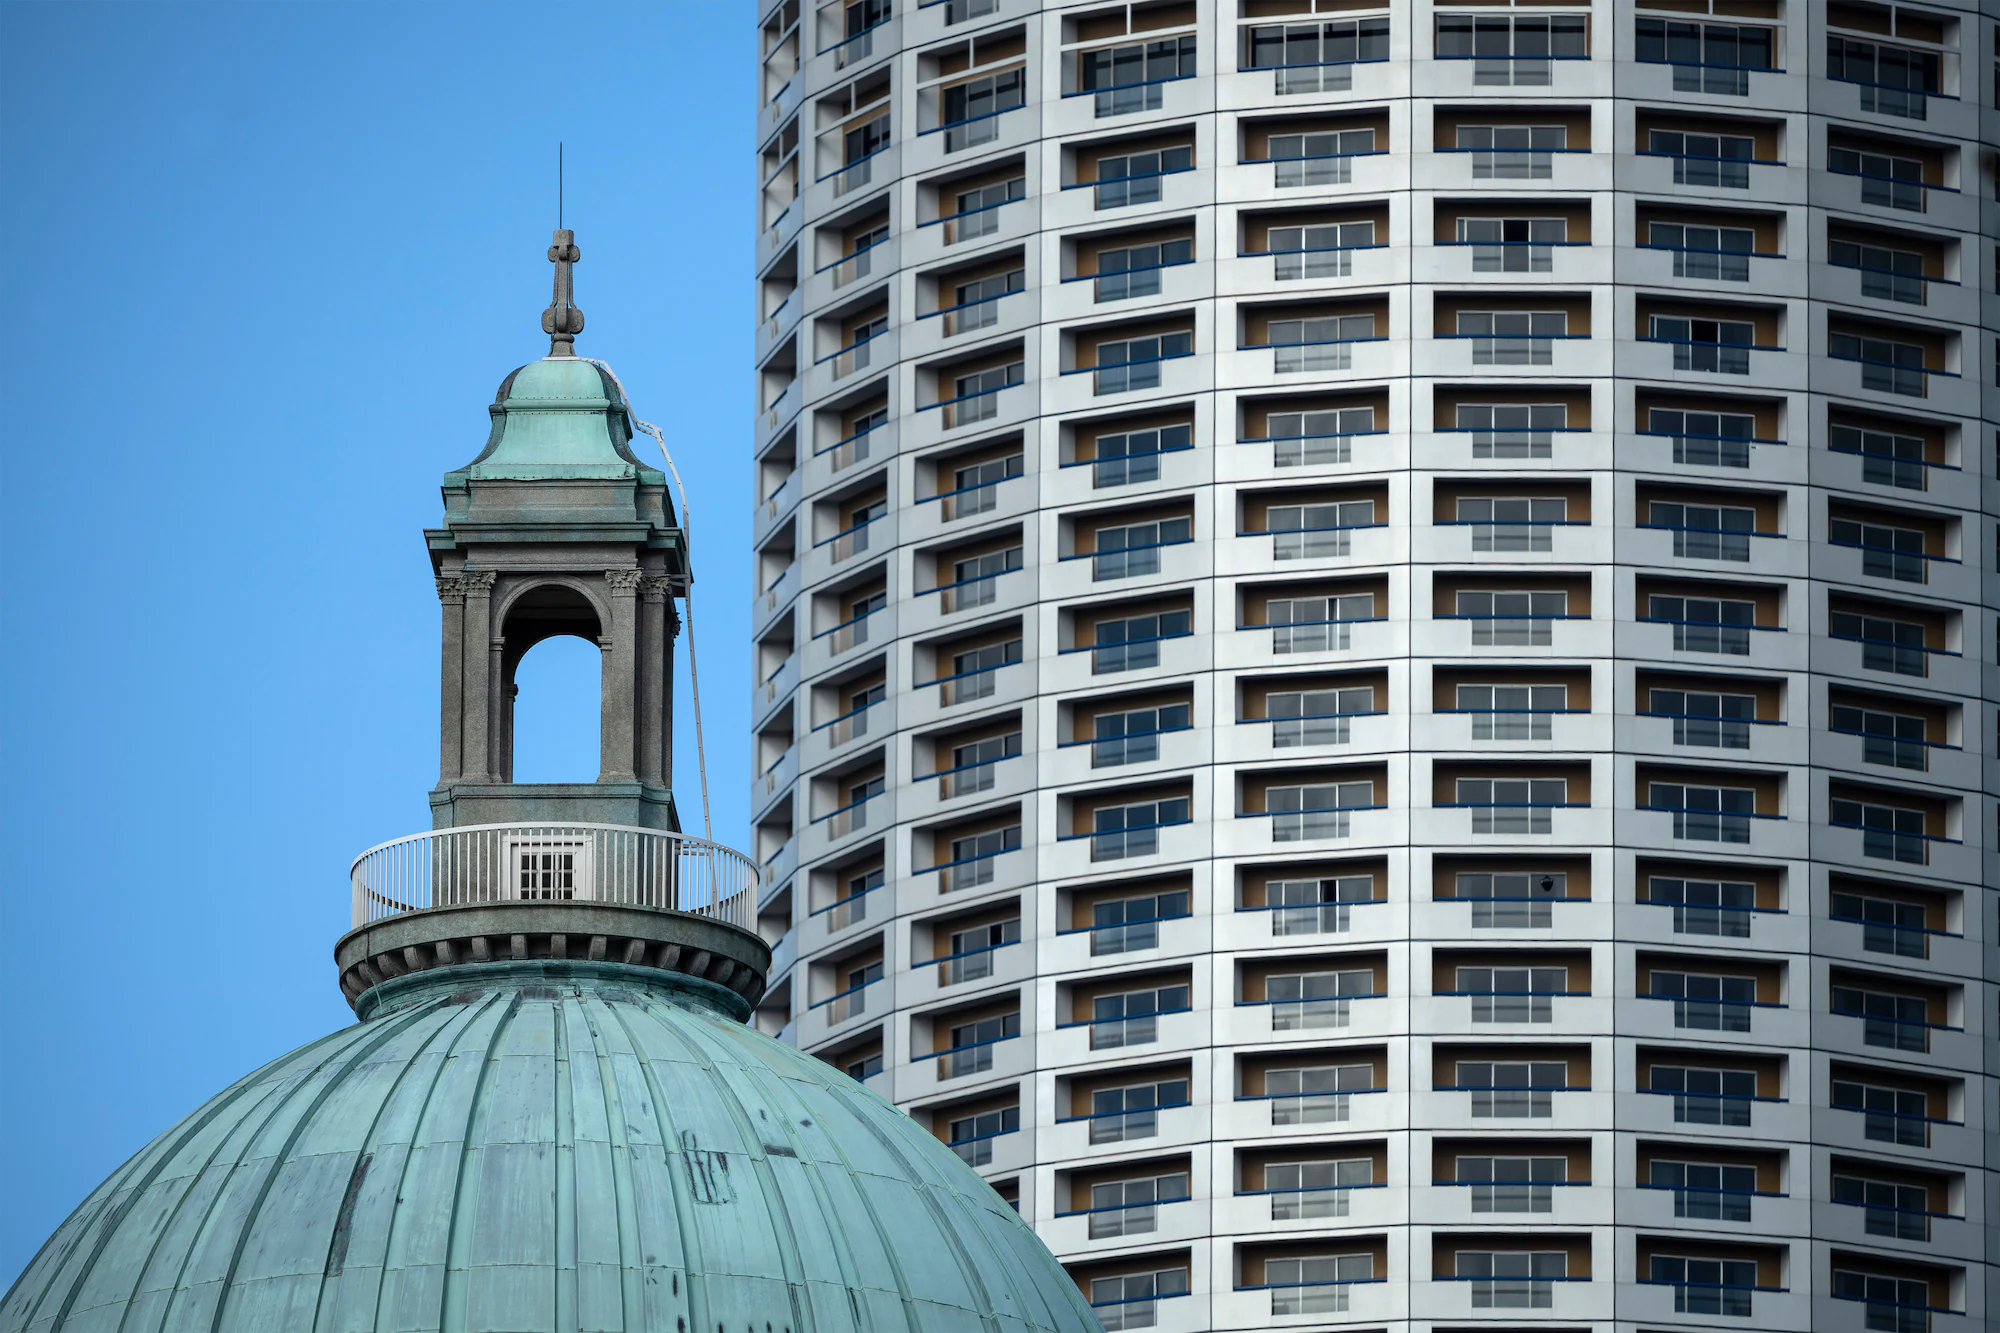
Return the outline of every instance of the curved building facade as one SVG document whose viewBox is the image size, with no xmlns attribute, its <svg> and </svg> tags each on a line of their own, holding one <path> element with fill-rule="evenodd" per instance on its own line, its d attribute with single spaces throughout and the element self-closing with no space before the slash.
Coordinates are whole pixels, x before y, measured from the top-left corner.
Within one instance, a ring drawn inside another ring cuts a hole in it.
<svg viewBox="0 0 2000 1333">
<path fill-rule="evenodd" d="M 1463 5 L 1312 0 L 1039 5 L 1016 0 L 804 6 L 794 0 L 760 16 L 755 816 L 777 972 L 757 1022 L 878 1088 L 990 1179 L 1062 1258 L 1107 1328 L 1967 1330 L 1986 1322 L 1995 1142 L 1995 420 L 1994 16 L 1989 7 L 1754 0 Z"/>
</svg>

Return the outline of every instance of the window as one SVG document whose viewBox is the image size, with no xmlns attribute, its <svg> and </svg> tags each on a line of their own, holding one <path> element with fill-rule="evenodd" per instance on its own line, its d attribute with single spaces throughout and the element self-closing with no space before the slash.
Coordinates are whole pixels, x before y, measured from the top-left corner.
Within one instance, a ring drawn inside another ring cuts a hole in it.
<svg viewBox="0 0 2000 1333">
<path fill-rule="evenodd" d="M 1275 188 L 1316 187 L 1352 183 L 1352 158 L 1376 153 L 1376 131 L 1371 128 L 1296 134 L 1274 134 L 1269 137 L 1268 152 L 1274 164 Z"/>
<path fill-rule="evenodd" d="M 1473 179 L 1551 179 L 1553 153 L 1567 150 L 1567 128 L 1561 125 L 1543 126 L 1512 125 L 1492 126 L 1460 125 L 1456 131 L 1456 149 L 1473 154 Z"/>
<path fill-rule="evenodd" d="M 949 891 L 958 891 L 992 883 L 994 876 L 993 858 L 1020 847 L 1020 827 L 1016 825 L 1004 829 L 992 830 L 950 840 L 950 861 L 945 868 Z"/>
<path fill-rule="evenodd" d="M 1521 552 L 1549 552 L 1552 548 L 1552 525 L 1567 522 L 1567 501 L 1560 497 L 1461 497 L 1456 502 L 1456 523 L 1472 526 L 1472 549 L 1476 553 Z"/>
<path fill-rule="evenodd" d="M 1019 547 L 952 561 L 952 580 L 943 587 L 945 595 L 943 611 L 953 612 L 992 604 L 996 600 L 998 579 L 1001 574 L 1018 570 L 1022 567 L 1022 553 Z"/>
<path fill-rule="evenodd" d="M 1140 431 L 1131 431 L 1100 435 L 1096 438 L 1092 477 L 1095 489 L 1158 480 L 1160 473 L 1159 454 L 1191 448 L 1191 426 L 1182 424 Z"/>
<path fill-rule="evenodd" d="M 1152 1083 L 1097 1090 L 1092 1093 L 1089 1136 L 1091 1144 L 1124 1142 L 1153 1137 L 1158 1133 L 1159 1110 L 1189 1105 L 1189 1085 L 1186 1079 L 1171 1079 Z"/>
<path fill-rule="evenodd" d="M 1654 876 L 1649 879 L 1648 902 L 1672 907 L 1673 927 L 1675 933 L 1748 938 L 1751 930 L 1751 913 L 1754 906 L 1755 886 L 1748 882 L 1720 881 Z"/>
<path fill-rule="evenodd" d="M 1922 160 L 1884 153 L 1830 146 L 1828 168 L 1831 173 L 1858 176 L 1861 180 L 1860 192 L 1862 203 L 1905 211 L 1924 212 L 1928 208 Z"/>
<path fill-rule="evenodd" d="M 1189 895 L 1184 891 L 1169 891 L 1097 902 L 1092 906 L 1091 951 L 1093 956 L 1112 955 L 1155 948 L 1159 941 L 1159 922 L 1189 915 Z"/>
<path fill-rule="evenodd" d="M 1927 1241 L 1931 1239 L 1929 1193 L 1924 1187 L 1836 1174 L 1831 1181 L 1833 1202 L 1864 1208 L 1865 1212 L 1864 1228 L 1867 1234 L 1906 1240 Z"/>
<path fill-rule="evenodd" d="M 1375 408 L 1362 407 L 1320 411 L 1269 414 L 1266 428 L 1273 446 L 1274 466 L 1311 466 L 1352 462 L 1352 435 L 1375 433 Z"/>
<path fill-rule="evenodd" d="M 1750 166 L 1755 159 L 1754 140 L 1749 136 L 1687 133 L 1676 131 L 1650 130 L 1646 152 L 1652 155 L 1668 156 L 1673 158 L 1673 183 L 1714 188 L 1749 189 Z"/>
<path fill-rule="evenodd" d="M 841 990 L 826 1001 L 829 1022 L 838 1023 L 865 1012 L 867 1007 L 866 987 L 881 981 L 884 975 L 883 962 L 877 960 L 859 967 L 846 969 L 838 978 Z"/>
<path fill-rule="evenodd" d="M 1157 388 L 1161 381 L 1160 363 L 1165 360 L 1192 355 L 1192 333 L 1174 332 L 1149 337 L 1103 342 L 1096 347 L 1096 365 L 1093 375 L 1094 394 L 1101 395 Z"/>
<path fill-rule="evenodd" d="M 1454 898 L 1468 901 L 1471 906 L 1471 926 L 1480 929 L 1548 928 L 1552 923 L 1552 901 L 1566 897 L 1566 874 L 1561 872 L 1459 872 L 1455 877 Z"/>
<path fill-rule="evenodd" d="M 955 192 L 952 199 L 953 211 L 940 219 L 949 223 L 946 229 L 946 243 L 953 244 L 997 233 L 999 222 L 998 209 L 1006 203 L 1025 198 L 1025 179 L 1018 177 L 1010 180 Z M 883 231 L 885 240 L 887 230 L 885 225 Z"/>
<path fill-rule="evenodd" d="M 1473 433 L 1473 458 L 1551 458 L 1553 431 L 1568 429 L 1566 404 L 1458 404 L 1455 410 L 1455 429 Z"/>
<path fill-rule="evenodd" d="M 869 183 L 868 169 L 852 170 L 859 164 L 889 144 L 890 138 L 891 117 L 886 113 L 857 127 L 845 131 L 843 138 L 843 165 L 850 169 L 843 174 L 842 184 L 847 190 Z"/>
<path fill-rule="evenodd" d="M 1475 86 L 1547 86 L 1551 83 L 1550 60 L 1589 58 L 1587 21 L 1583 16 L 1528 17 L 1452 15 L 1439 15 L 1436 20 L 1436 58 L 1441 60 L 1464 59 L 1473 60 Z"/>
<path fill-rule="evenodd" d="M 880 1073 L 883 1067 L 883 1057 L 881 1052 L 877 1051 L 845 1064 L 844 1071 L 847 1075 L 857 1081 L 863 1081 Z"/>
<path fill-rule="evenodd" d="M 1659 689 L 1649 691 L 1647 714 L 1672 719 L 1674 744 L 1721 748 L 1748 749 L 1750 742 L 1750 728 L 1755 718 L 1755 699 L 1753 695 Z"/>
<path fill-rule="evenodd" d="M 1162 196 L 1163 175 L 1192 170 L 1192 146 L 1179 146 L 1148 152 L 1105 157 L 1098 160 L 1094 202 L 1097 210 L 1160 202 Z"/>
<path fill-rule="evenodd" d="M 1549 1118 L 1552 1114 L 1552 1092 L 1567 1089 L 1567 1066 L 1562 1062 L 1520 1062 L 1460 1061 L 1455 1064 L 1457 1085 L 1471 1093 L 1471 1117 L 1476 1118 Z"/>
<path fill-rule="evenodd" d="M 1749 467 L 1751 445 L 1756 435 L 1754 416 L 1743 414 L 1694 412 L 1653 408 L 1648 411 L 1646 433 L 1672 436 L 1675 462 L 1700 466 Z"/>
<path fill-rule="evenodd" d="M 1097 861 L 1152 855 L 1158 850 L 1158 829 L 1190 821 L 1190 801 L 1185 796 L 1124 805 L 1098 808 L 1092 812 L 1091 859 Z"/>
<path fill-rule="evenodd" d="M 1919 491 L 1927 489 L 1925 446 L 1922 438 L 1886 431 L 1834 424 L 1829 427 L 1829 448 L 1835 452 L 1857 455 L 1862 458 L 1863 480 L 1869 483 Z"/>
<path fill-rule="evenodd" d="M 1371 314 L 1270 321 L 1267 337 L 1274 350 L 1274 373 L 1320 372 L 1352 369 L 1353 342 L 1377 339 L 1376 315 Z"/>
<path fill-rule="evenodd" d="M 1265 1077 L 1266 1097 L 1270 1100 L 1273 1126 L 1346 1122 L 1351 1118 L 1351 1094 L 1378 1091 L 1372 1066 L 1364 1064 L 1267 1070 Z"/>
<path fill-rule="evenodd" d="M 1710 280 L 1747 281 L 1750 275 L 1749 260 L 1756 251 L 1754 231 L 1748 228 L 1713 227 L 1651 222 L 1648 231 L 1648 247 L 1673 251 L 1673 276 Z"/>
<path fill-rule="evenodd" d="M 1019 1107 L 1009 1107 L 950 1120 L 948 1124 L 948 1144 L 963 1161 L 974 1167 L 990 1165 L 993 1154 L 993 1139 L 1003 1134 L 1017 1132 L 1019 1128 Z"/>
<path fill-rule="evenodd" d="M 1549 646 L 1552 642 L 1552 620 L 1569 616 L 1567 591 L 1484 591 L 1462 590 L 1455 595 L 1455 618 L 1472 620 L 1472 642 L 1473 646 Z"/>
<path fill-rule="evenodd" d="M 1830 240 L 1829 245 L 1829 264 L 1859 270 L 1861 292 L 1864 297 L 1918 305 L 1926 304 L 1926 291 L 1922 255 L 1917 252 L 1842 240 Z"/>
<path fill-rule="evenodd" d="M 1671 812 L 1673 817 L 1673 836 L 1678 839 L 1746 844 L 1750 841 L 1750 822 L 1755 812 L 1755 794 L 1752 788 L 1690 785 L 1656 782 L 1649 784 L 1648 808 Z"/>
<path fill-rule="evenodd" d="M 1755 344 L 1755 326 L 1749 321 L 1714 320 L 1652 315 L 1649 321 L 1649 339 L 1673 344 L 1673 368 L 1677 370 L 1737 374 L 1747 374 L 1749 370 L 1749 351 Z"/>
<path fill-rule="evenodd" d="M 1093 580 L 1100 581 L 1156 574 L 1160 572 L 1160 547 L 1188 543 L 1191 539 L 1191 518 L 1170 518 L 1139 524 L 1100 528 L 1095 533 L 1096 551 L 1092 558 Z"/>
<path fill-rule="evenodd" d="M 1924 810 L 1851 799 L 1833 799 L 1830 803 L 1830 821 L 1834 826 L 1862 830 L 1862 855 L 1913 864 L 1927 864 L 1926 818 Z"/>
<path fill-rule="evenodd" d="M 1921 530 L 1895 527 L 1888 524 L 1836 518 L 1829 523 L 1829 540 L 1832 545 L 1858 548 L 1862 553 L 1862 571 L 1867 576 L 1922 584 L 1927 581 L 1927 561 L 1924 534 Z"/>
<path fill-rule="evenodd" d="M 1919 677 L 1928 675 L 1928 658 L 1924 625 L 1873 615 L 1835 611 L 1829 617 L 1830 637 L 1862 643 L 1862 665 L 1868 669 Z"/>
<path fill-rule="evenodd" d="M 1274 259 L 1274 279 L 1281 280 L 1317 279 L 1352 276 L 1352 251 L 1376 247 L 1374 221 L 1353 222 L 1293 227 L 1270 227 L 1266 244 Z"/>
<path fill-rule="evenodd" d="M 1159 757 L 1159 737 L 1162 733 L 1189 729 L 1191 710 L 1188 704 L 1171 704 L 1150 708 L 1100 714 L 1095 717 L 1091 752 L 1093 768 L 1156 761 Z"/>
<path fill-rule="evenodd" d="M 1756 1263 L 1752 1261 L 1703 1259 L 1653 1255 L 1650 1260 L 1649 1279 L 1653 1283 L 1674 1285 L 1675 1312 L 1749 1317 L 1752 1312 L 1752 1293 L 1757 1285 Z"/>
<path fill-rule="evenodd" d="M 1651 988 L 1645 997 L 1672 1001 L 1675 1028 L 1736 1032 L 1751 1031 L 1751 1010 L 1756 1003 L 1754 978 L 1717 974 L 1694 973 L 1656 969 L 1651 974 Z"/>
<path fill-rule="evenodd" d="M 1922 346 L 1888 339 L 1836 332 L 1829 335 L 1828 356 L 1860 363 L 1860 383 L 1864 389 L 1907 396 L 1924 397 L 1927 393 L 1927 374 Z"/>
<path fill-rule="evenodd" d="M 1552 363 L 1552 340 L 1567 337 L 1567 313 L 1560 311 L 1509 311 L 1491 312 L 1459 311 L 1456 317 L 1457 337 L 1472 339 L 1472 360 L 1474 365 L 1548 365 Z"/>
<path fill-rule="evenodd" d="M 1311 745 L 1340 744 L 1349 742 L 1351 717 L 1375 713 L 1373 687 L 1352 687 L 1344 689 L 1272 692 L 1266 696 L 1266 716 L 1270 721 L 1273 748 L 1293 748 Z"/>
<path fill-rule="evenodd" d="M 951 658 L 951 675 L 945 678 L 947 695 L 946 703 L 951 704 L 991 697 L 995 691 L 995 678 L 1000 667 L 1021 661 L 1021 640 L 1013 639 L 1004 643 L 987 645 L 953 654 Z"/>
<path fill-rule="evenodd" d="M 1834 1109 L 1860 1113 L 1864 1116 L 1865 1139 L 1907 1146 L 1928 1147 L 1930 1142 L 1929 1100 L 1924 1092 L 1835 1078 L 1831 1086 L 1831 1105 Z"/>
<path fill-rule="evenodd" d="M 1094 1050 L 1115 1048 L 1150 1043 L 1158 1040 L 1157 1019 L 1162 1014 L 1186 1011 L 1189 1007 L 1189 986 L 1182 984 L 1093 997 L 1089 1047 Z"/>
<path fill-rule="evenodd" d="M 1270 1195 L 1272 1221 L 1343 1217 L 1350 1216 L 1350 1190 L 1374 1184 L 1372 1159 L 1361 1158 L 1265 1164 L 1264 1173 L 1264 1192 Z"/>
<path fill-rule="evenodd" d="M 996 325 L 999 317 L 999 300 L 1006 295 L 1023 291 L 1023 271 L 1017 269 L 1007 273 L 992 275 L 971 281 L 955 284 L 952 290 L 953 304 L 942 311 L 946 337 Z"/>
<path fill-rule="evenodd" d="M 1350 1309 L 1348 1283 L 1373 1281 L 1373 1256 L 1367 1253 L 1268 1259 L 1265 1264 L 1265 1285 L 1270 1288 L 1272 1316 L 1344 1312 Z"/>
<path fill-rule="evenodd" d="M 1364 500 L 1304 505 L 1271 505 L 1267 511 L 1266 528 L 1273 536 L 1273 559 L 1280 560 L 1338 557 L 1350 556 L 1352 529 L 1376 526 L 1374 500 Z"/>
<path fill-rule="evenodd" d="M 952 397 L 944 403 L 946 414 L 945 427 L 949 428 L 991 418 L 997 415 L 997 395 L 1002 389 L 1022 383 L 1023 366 L 1017 362 L 1007 366 L 994 367 L 955 377 L 951 381 Z"/>
<path fill-rule="evenodd" d="M 1188 35 L 1179 37 L 1082 52 L 1079 65 L 1081 91 L 1095 93 L 1095 115 L 1100 118 L 1161 109 L 1163 83 L 1196 75 L 1196 37 Z"/>
<path fill-rule="evenodd" d="M 995 766 L 1003 759 L 1021 754 L 1021 736 L 1018 731 L 1002 736 L 985 738 L 968 744 L 953 747 L 951 751 L 951 766 L 945 773 L 945 797 L 949 798 L 991 790 L 995 784 Z"/>
<path fill-rule="evenodd" d="M 1554 1281 L 1567 1277 L 1567 1253 L 1560 1251 L 1457 1251 L 1455 1257 L 1455 1273 L 1460 1279 L 1471 1279 L 1473 1307 L 1507 1309 L 1552 1308 Z"/>
<path fill-rule="evenodd" d="M 1926 912 L 1921 904 L 1878 898 L 1851 892 L 1834 892 L 1831 897 L 1831 915 L 1833 919 L 1857 923 L 1862 926 L 1862 946 L 1867 951 L 1909 957 L 1928 957 L 1928 932 Z"/>
<path fill-rule="evenodd" d="M 1016 918 L 1007 921 L 987 924 L 951 933 L 949 937 L 950 955 L 946 966 L 944 984 L 951 985 L 988 978 L 994 974 L 994 951 L 1020 940 L 1020 920 Z"/>
<path fill-rule="evenodd" d="M 1902 1051 L 1927 1052 L 1930 1048 L 1930 1029 L 1928 1005 L 1924 998 L 1870 990 L 1854 986 L 1834 985 L 1832 989 L 1832 1011 L 1838 1015 L 1863 1019 L 1863 1045 Z"/>
<path fill-rule="evenodd" d="M 1647 527 L 1672 529 L 1675 556 L 1679 558 L 1747 562 L 1750 558 L 1750 538 L 1757 531 L 1755 510 L 1748 507 L 1689 504 L 1653 501 L 1649 505 Z"/>
<path fill-rule="evenodd" d="M 1455 711 L 1471 714 L 1472 740 L 1549 740 L 1552 736 L 1552 715 L 1568 711 L 1567 685 L 1466 685 L 1456 686 Z"/>
<path fill-rule="evenodd" d="M 508 858 L 513 864 L 517 897 L 521 900 L 568 901 L 576 898 L 580 887 L 585 898 L 592 897 L 591 842 L 587 839 L 535 837 L 508 840 Z"/>
<path fill-rule="evenodd" d="M 1183 1201 L 1189 1198 L 1189 1178 L 1184 1172 L 1091 1185 L 1088 1231 L 1091 1240 L 1151 1233 L 1157 1230 L 1158 1206 L 1164 1203 Z"/>
<path fill-rule="evenodd" d="M 1650 1165 L 1648 1188 L 1673 1190 L 1675 1218 L 1748 1222 L 1752 1220 L 1752 1201 L 1757 1192 L 1755 1167 L 1709 1163 L 1654 1160 Z"/>
<path fill-rule="evenodd" d="M 1567 243 L 1567 221 L 1562 218 L 1461 218 L 1456 219 L 1456 242 L 1472 247 L 1473 272 L 1552 272 L 1553 246 Z"/>
<path fill-rule="evenodd" d="M 1642 63 L 1668 63 L 1673 65 L 1673 90 L 1742 96 L 1749 93 L 1749 73 L 1772 69 L 1772 32 L 1768 29 L 1725 24 L 1639 18 L 1636 23 L 1637 60 Z"/>
<path fill-rule="evenodd" d="M 1171 611 L 1099 622 L 1095 628 L 1095 644 L 1093 648 L 1093 675 L 1153 667 L 1159 665 L 1159 645 L 1162 640 L 1187 636 L 1190 632 L 1191 617 L 1188 611 Z"/>
<path fill-rule="evenodd" d="M 1089 1302 L 1107 1333 L 1130 1329 L 1154 1327 L 1157 1317 L 1157 1298 L 1187 1295 L 1188 1291 L 1188 1271 L 1182 1268 L 1146 1273 L 1091 1279 Z"/>
<path fill-rule="evenodd" d="M 1273 1031 L 1315 1030 L 1347 1027 L 1350 1021 L 1352 999 L 1378 995 L 1372 971 L 1364 968 L 1310 973 L 1270 975 L 1266 980 L 1266 993 Z"/>
<path fill-rule="evenodd" d="M 1310 839 L 1347 837 L 1350 831 L 1351 811 L 1375 808 L 1374 783 L 1370 780 L 1284 787 L 1272 786 L 1266 792 L 1267 811 L 1271 817 L 1272 837 L 1274 842 L 1289 842 Z"/>
<path fill-rule="evenodd" d="M 1459 1156 L 1455 1158 L 1455 1182 L 1470 1189 L 1473 1214 L 1546 1214 L 1552 1212 L 1554 1186 L 1568 1183 L 1568 1158 L 1561 1157 L 1502 1156 Z"/>
<path fill-rule="evenodd" d="M 950 502 L 943 517 L 952 520 L 992 511 L 997 505 L 997 488 L 1004 480 L 1023 475 L 1023 457 L 1017 453 L 1004 458 L 988 460 L 952 470 L 953 489 L 947 493 Z"/>
<path fill-rule="evenodd" d="M 1354 622 L 1376 620 L 1373 593 L 1364 593 L 1333 597 L 1273 599 L 1267 605 L 1267 618 L 1273 629 L 1273 652 L 1279 654 L 1346 649 L 1350 646 L 1350 627 Z"/>
<path fill-rule="evenodd" d="M 1552 998 L 1568 991 L 1567 970 L 1562 967 L 1477 967 L 1457 967 L 1454 990 L 1471 997 L 1470 1015 L 1472 1023 L 1549 1023 L 1553 1021 Z"/>
<path fill-rule="evenodd" d="M 1750 633 L 1755 624 L 1755 604 L 1746 600 L 1655 595 L 1649 597 L 1648 620 L 1673 624 L 1674 650 L 1748 656 L 1750 649 Z"/>
<path fill-rule="evenodd" d="M 1552 808 L 1568 805 L 1567 779 L 1509 779 L 1457 778 L 1455 785 L 1455 804 L 1472 808 L 1472 833 L 1477 834 L 1510 834 L 1549 833 L 1552 829 Z"/>
<path fill-rule="evenodd" d="M 1757 1098 L 1757 1075 L 1752 1070 L 1699 1068 L 1655 1065 L 1651 1069 L 1650 1092 L 1674 1097 L 1674 1122 L 1681 1123 L 1745 1127 L 1751 1125 L 1751 1108 Z"/>
<path fill-rule="evenodd" d="M 1940 92 L 1940 60 L 1937 54 L 1829 34 L 1828 39 L 1828 79 L 1860 85 L 1859 100 L 1862 111 L 1921 121 L 1927 118 L 1927 96 Z"/>
<path fill-rule="evenodd" d="M 990 1070 L 993 1066 L 993 1047 L 995 1043 L 1020 1036 L 1019 1015 L 1015 1013 L 981 1019 L 950 1027 L 950 1047 L 941 1055 L 941 1062 L 945 1067 L 940 1076 L 945 1078 L 958 1077 Z"/>
<path fill-rule="evenodd" d="M 1309 94 L 1352 89 L 1352 64 L 1388 60 L 1390 27 L 1387 17 L 1356 20 L 1253 26 L 1248 33 L 1247 70 L 1274 69 L 1276 95 Z"/>
<path fill-rule="evenodd" d="M 1929 1285 L 1921 1280 L 1874 1274 L 1836 1268 L 1833 1273 L 1833 1294 L 1836 1299 L 1865 1302 L 1864 1325 L 1868 1330 L 1885 1330 L 1889 1333 L 1928 1333 L 1932 1308 Z"/>
<path fill-rule="evenodd" d="M 1015 68 L 954 85 L 943 89 L 941 121 L 945 131 L 945 152 L 951 152 L 992 142 L 998 138 L 998 115 L 1024 105 L 1025 69 Z"/>
<path fill-rule="evenodd" d="M 1351 909 L 1354 904 L 1374 902 L 1372 876 L 1362 875 L 1319 878 L 1268 880 L 1265 886 L 1266 902 L 1271 914 L 1271 928 L 1273 936 L 1287 936 L 1345 932 L 1349 929 Z"/>
<path fill-rule="evenodd" d="M 1161 290 L 1161 270 L 1165 267 L 1192 263 L 1194 242 L 1189 238 L 1146 245 L 1103 250 L 1098 253 L 1094 295 L 1097 303 L 1158 295 Z"/>
</svg>

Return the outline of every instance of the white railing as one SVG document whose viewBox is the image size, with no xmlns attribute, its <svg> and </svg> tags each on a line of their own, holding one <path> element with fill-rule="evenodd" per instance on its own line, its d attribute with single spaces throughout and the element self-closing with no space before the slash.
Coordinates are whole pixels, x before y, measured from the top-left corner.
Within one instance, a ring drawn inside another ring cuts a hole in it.
<svg viewBox="0 0 2000 1333">
<path fill-rule="evenodd" d="M 585 901 L 679 910 L 751 929 L 759 875 L 752 861 L 732 848 L 675 833 L 619 825 L 518 823 L 443 829 L 388 841 L 362 853 L 351 865 L 352 921 L 357 927 L 412 911 L 477 903 Z"/>
</svg>

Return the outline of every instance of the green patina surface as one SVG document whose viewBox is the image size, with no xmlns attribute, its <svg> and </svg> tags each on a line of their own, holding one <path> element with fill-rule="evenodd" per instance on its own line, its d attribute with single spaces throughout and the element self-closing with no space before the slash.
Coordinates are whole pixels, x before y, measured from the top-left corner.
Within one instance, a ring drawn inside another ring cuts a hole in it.
<svg viewBox="0 0 2000 1333">
<path fill-rule="evenodd" d="M 553 356 L 521 367 L 506 380 L 491 407 L 492 429 L 483 452 L 470 464 L 445 476 L 447 486 L 468 480 L 635 479 L 650 485 L 664 485 L 664 475 L 642 464 L 630 447 L 633 434 L 628 407 L 610 376 L 585 359 Z"/>
<path fill-rule="evenodd" d="M 0 1329 L 15 1330 L 302 1330 L 655 1331 L 659 1333 L 803 1333 L 845 1330 L 1088 1331 L 1100 1327 L 1060 1267 L 1010 1208 L 938 1141 L 877 1096 L 816 1060 L 738 1025 L 702 996 L 651 971 L 603 964 L 540 962 L 443 969 L 391 982 L 368 1020 L 282 1057 L 230 1087 L 138 1153 L 98 1189 L 54 1235 L 0 1305 Z"/>
</svg>

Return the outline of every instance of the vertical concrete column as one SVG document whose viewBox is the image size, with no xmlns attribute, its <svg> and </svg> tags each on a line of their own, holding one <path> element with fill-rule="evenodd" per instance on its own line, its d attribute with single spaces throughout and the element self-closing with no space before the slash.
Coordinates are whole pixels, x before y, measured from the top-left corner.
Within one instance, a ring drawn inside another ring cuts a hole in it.
<svg viewBox="0 0 2000 1333">
<path fill-rule="evenodd" d="M 668 673 L 670 661 L 666 624 L 668 614 L 669 583 L 665 578 L 649 577 L 642 582 L 640 606 L 640 652 L 638 666 L 638 706 L 637 770 L 640 781 L 655 787 L 663 785 L 662 754 L 666 696 L 672 691 Z"/>
<path fill-rule="evenodd" d="M 663 696 L 660 769 L 662 786 L 671 788 L 673 782 L 674 690 L 674 645 L 681 628 L 681 620 L 673 603 L 669 599 L 664 608 L 662 680 L 663 684 Z"/>
<path fill-rule="evenodd" d="M 492 652 L 491 595 L 497 574 L 489 571 L 469 571 L 463 576 L 465 601 L 461 642 L 462 697 L 464 708 L 462 777 L 471 782 L 492 781 L 491 752 L 492 748 L 491 701 Z"/>
<path fill-rule="evenodd" d="M 465 580 L 461 574 L 436 577 L 437 592 L 441 605 L 442 635 L 440 707 L 440 753 L 439 786 L 455 781 L 462 773 L 463 697 L 463 639 L 465 596 Z"/>
<path fill-rule="evenodd" d="M 600 782 L 635 780 L 635 698 L 638 652 L 638 594 L 642 580 L 641 571 L 631 569 L 606 571 L 611 600 L 611 618 L 603 660 Z"/>
</svg>

